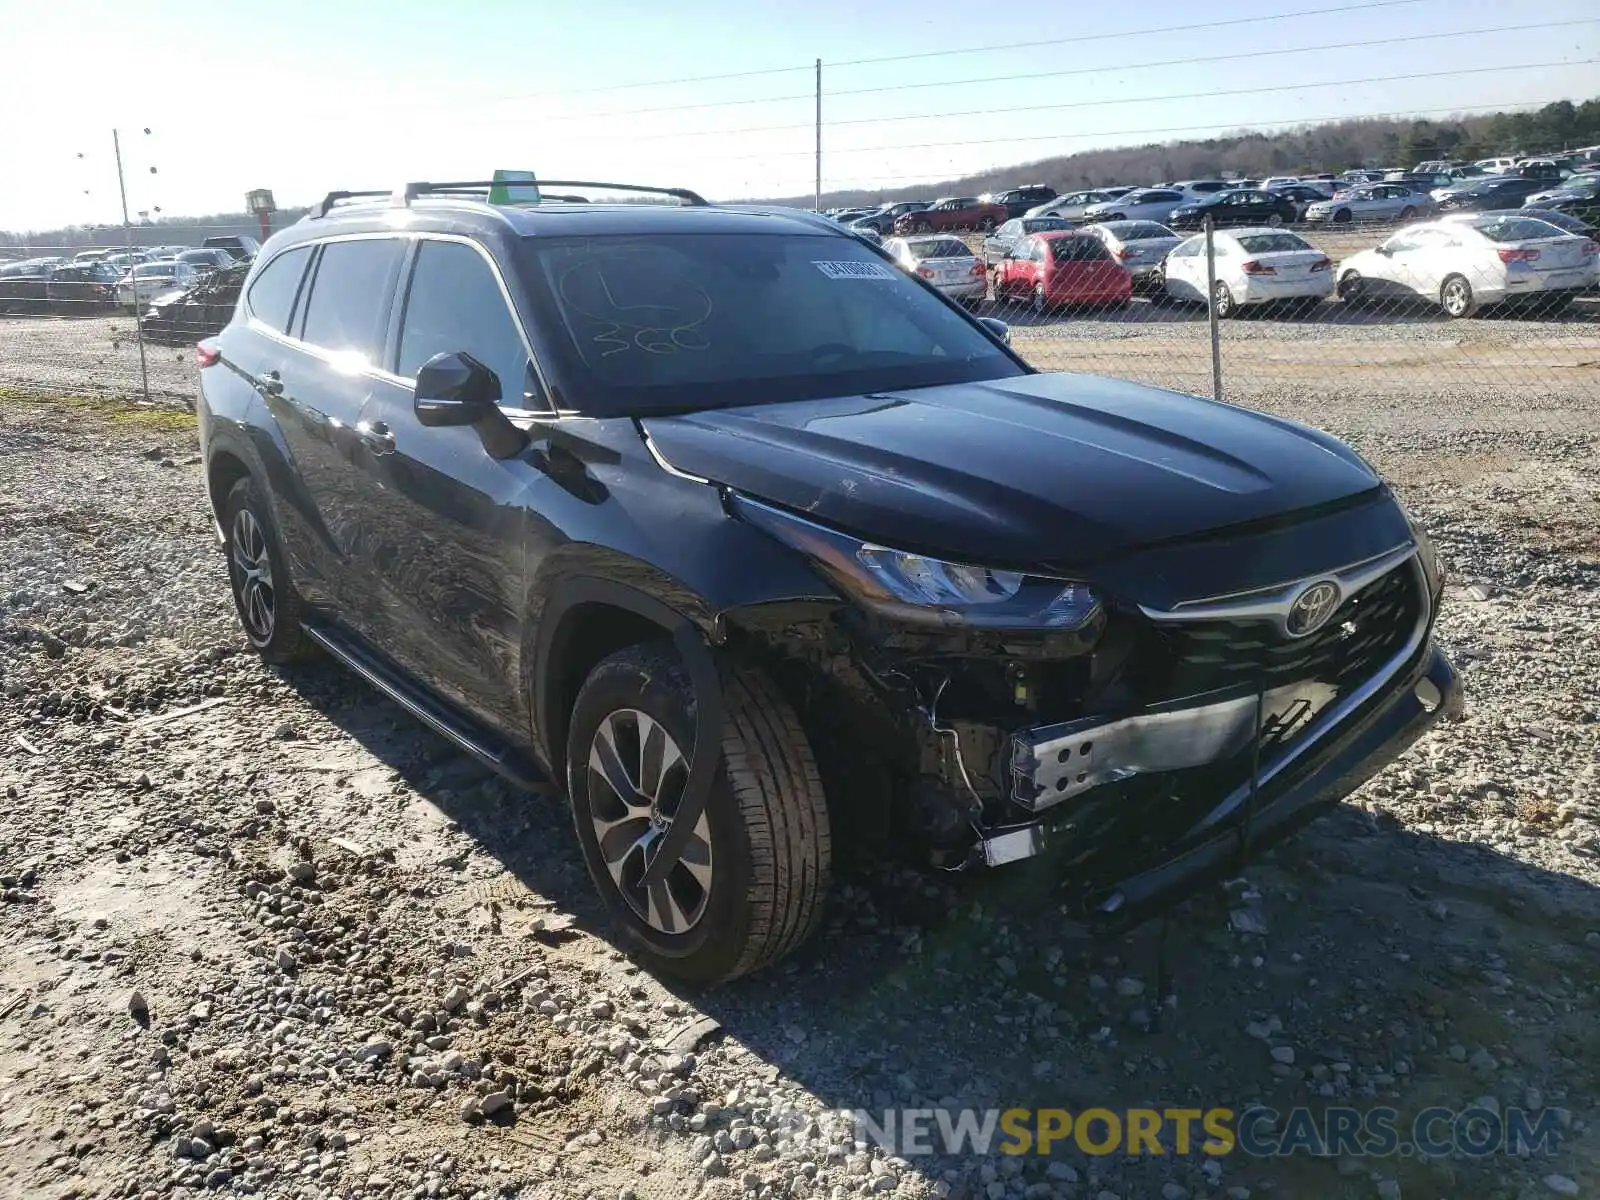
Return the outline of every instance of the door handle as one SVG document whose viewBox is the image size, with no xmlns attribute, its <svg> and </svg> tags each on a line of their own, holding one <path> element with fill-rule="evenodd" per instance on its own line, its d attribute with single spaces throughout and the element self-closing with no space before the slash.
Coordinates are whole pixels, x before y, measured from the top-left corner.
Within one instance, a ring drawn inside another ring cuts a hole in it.
<svg viewBox="0 0 1600 1200">
<path fill-rule="evenodd" d="M 376 455 L 392 454 L 396 447 L 395 435 L 384 421 L 367 422 L 363 421 L 357 424 L 356 430 L 361 443 Z"/>
<path fill-rule="evenodd" d="M 256 377 L 256 388 L 261 394 L 269 396 L 281 396 L 284 390 L 284 386 L 278 371 L 270 370 L 265 377 Z"/>
</svg>

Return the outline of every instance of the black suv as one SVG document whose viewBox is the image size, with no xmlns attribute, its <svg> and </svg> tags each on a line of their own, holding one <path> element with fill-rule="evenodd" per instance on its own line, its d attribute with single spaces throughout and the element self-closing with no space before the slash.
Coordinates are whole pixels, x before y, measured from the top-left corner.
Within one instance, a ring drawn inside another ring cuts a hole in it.
<svg viewBox="0 0 1600 1200">
<path fill-rule="evenodd" d="M 791 209 L 711 206 L 689 191 L 661 189 L 675 203 L 490 205 L 486 184 L 410 185 L 389 195 L 336 193 L 261 249 L 230 325 L 199 348 L 205 478 L 247 640 L 274 663 L 326 649 L 438 731 L 517 782 L 560 781 L 589 870 L 629 942 L 649 966 L 706 982 L 740 976 L 794 949 L 819 923 L 835 845 L 873 846 L 953 869 L 1059 854 L 1065 899 L 1091 929 L 1112 930 L 1171 904 L 1345 795 L 1459 703 L 1455 673 L 1429 639 L 1442 579 L 1428 542 L 1367 462 L 1331 436 L 1274 416 L 1124 382 L 1034 371 L 1008 347 L 1004 326 L 979 320 L 833 222 Z"/>
<path fill-rule="evenodd" d="M 1055 199 L 1058 194 L 1054 188 L 1041 184 L 1035 184 L 1014 188 L 994 195 L 993 201 L 1006 207 L 1008 218 L 1020 217 L 1032 209 Z"/>
</svg>

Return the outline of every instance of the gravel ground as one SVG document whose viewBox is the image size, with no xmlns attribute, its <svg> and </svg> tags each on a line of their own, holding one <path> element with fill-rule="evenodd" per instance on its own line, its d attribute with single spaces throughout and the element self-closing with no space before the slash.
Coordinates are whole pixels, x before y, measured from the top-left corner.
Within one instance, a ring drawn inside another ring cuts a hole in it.
<svg viewBox="0 0 1600 1200">
<path fill-rule="evenodd" d="M 797 962 L 710 994 L 677 993 L 613 951 L 558 799 L 512 791 L 330 663 L 278 672 L 242 652 L 202 497 L 190 417 L 164 408 L 0 392 L 0 1006 L 0 1196 L 36 1198 L 249 1193 L 273 1197 L 759 1197 L 1208 1198 L 1525 1197 L 1600 1194 L 1600 779 L 1600 430 L 1585 391 L 1542 398 L 1535 423 L 1506 423 L 1507 401 L 1451 382 L 1397 406 L 1339 387 L 1263 389 L 1261 402 L 1344 433 L 1392 475 L 1436 540 L 1453 576 L 1440 636 L 1467 678 L 1468 717 L 1431 735 L 1336 812 L 1173 920 L 1174 1008 L 1157 1001 L 1152 928 L 1105 946 L 1074 940 L 1038 863 L 966 879 L 863 866 L 846 872 L 823 935 Z M 1087 1156 L 1063 1143 L 1052 1158 L 895 1158 L 853 1139 L 836 1110 L 861 1107 L 1243 1106 L 1271 1104 L 1552 1108 L 1565 1135 L 1554 1156 L 1420 1159 Z M 1444 429 L 1418 415 L 1442 407 L 1466 416 Z"/>
</svg>

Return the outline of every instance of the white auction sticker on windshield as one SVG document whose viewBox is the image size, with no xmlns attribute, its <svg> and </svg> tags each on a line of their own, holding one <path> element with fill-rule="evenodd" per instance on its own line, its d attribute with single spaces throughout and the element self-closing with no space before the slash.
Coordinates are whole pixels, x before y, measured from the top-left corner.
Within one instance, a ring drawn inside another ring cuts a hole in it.
<svg viewBox="0 0 1600 1200">
<path fill-rule="evenodd" d="M 892 270 L 883 264 L 863 261 L 820 261 L 814 260 L 813 263 L 823 274 L 832 279 L 892 279 L 894 275 Z"/>
</svg>

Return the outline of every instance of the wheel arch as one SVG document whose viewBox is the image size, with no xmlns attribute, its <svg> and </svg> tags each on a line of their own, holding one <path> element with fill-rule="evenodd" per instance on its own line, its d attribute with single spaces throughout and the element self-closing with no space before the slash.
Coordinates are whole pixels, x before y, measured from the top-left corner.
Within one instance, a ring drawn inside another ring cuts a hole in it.
<svg viewBox="0 0 1600 1200">
<path fill-rule="evenodd" d="M 703 792 L 718 758 L 715 749 L 721 737 L 722 707 L 720 679 L 703 627 L 692 618 L 659 598 L 623 583 L 593 577 L 569 577 L 556 584 L 539 617 L 528 680 L 534 736 L 557 782 L 564 778 L 566 740 L 570 713 L 582 684 L 597 663 L 619 650 L 651 640 L 671 639 L 695 687 L 696 725 L 690 781 L 685 786 L 686 797 L 698 781 Z"/>
</svg>

